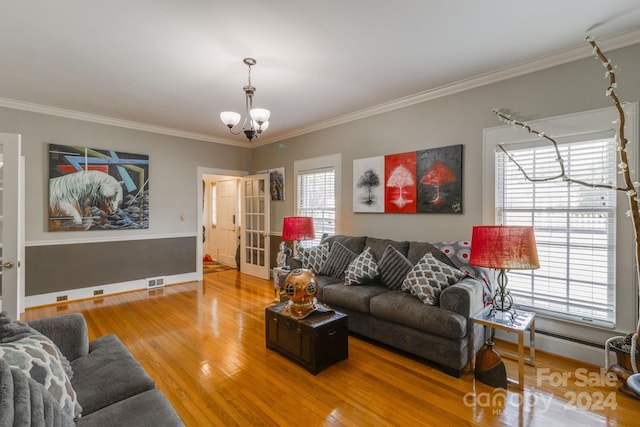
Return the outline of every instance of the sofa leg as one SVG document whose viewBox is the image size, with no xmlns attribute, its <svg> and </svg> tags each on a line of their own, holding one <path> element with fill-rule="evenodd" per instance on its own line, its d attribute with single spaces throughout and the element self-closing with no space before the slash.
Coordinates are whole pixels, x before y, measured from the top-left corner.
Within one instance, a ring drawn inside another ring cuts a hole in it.
<svg viewBox="0 0 640 427">
<path fill-rule="evenodd" d="M 464 369 L 458 370 L 460 369 L 455 369 L 450 367 L 442 366 L 442 371 L 448 375 L 458 378 L 461 376 L 464 371 Z"/>
</svg>

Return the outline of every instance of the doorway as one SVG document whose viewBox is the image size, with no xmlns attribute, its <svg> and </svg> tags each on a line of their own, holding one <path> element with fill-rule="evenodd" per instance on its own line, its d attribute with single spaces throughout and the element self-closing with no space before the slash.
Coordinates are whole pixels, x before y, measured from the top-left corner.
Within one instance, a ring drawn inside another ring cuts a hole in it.
<svg viewBox="0 0 640 427">
<path fill-rule="evenodd" d="M 202 230 L 202 245 L 203 273 L 211 270 L 210 266 L 220 266 L 237 267 L 236 255 L 238 250 L 239 236 L 239 178 L 233 176 L 213 175 L 205 174 L 202 181 L 203 189 Z"/>
</svg>

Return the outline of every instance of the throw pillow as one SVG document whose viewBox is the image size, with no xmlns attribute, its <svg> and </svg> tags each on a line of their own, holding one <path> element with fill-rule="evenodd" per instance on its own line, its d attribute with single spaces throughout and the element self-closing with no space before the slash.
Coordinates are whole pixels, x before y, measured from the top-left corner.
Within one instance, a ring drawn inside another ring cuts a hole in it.
<svg viewBox="0 0 640 427">
<path fill-rule="evenodd" d="M 471 242 L 467 240 L 460 241 L 438 242 L 432 244 L 443 252 L 457 267 L 468 275 L 483 282 L 483 298 L 486 305 L 492 300 L 495 288 L 494 282 L 495 278 L 494 270 L 476 266 L 469 265 Z"/>
<path fill-rule="evenodd" d="M 0 343 L 12 342 L 32 335 L 42 335 L 41 333 L 33 328 L 27 323 L 19 321 L 12 321 L 6 314 L 6 312 L 0 312 Z M 51 344 L 56 350 L 58 354 L 58 358 L 60 359 L 66 374 L 71 380 L 73 377 L 73 372 L 70 363 L 57 346 L 52 341 Z"/>
<path fill-rule="evenodd" d="M 439 302 L 439 297 L 442 290 L 463 278 L 467 275 L 458 269 L 450 266 L 436 259 L 431 253 L 427 253 L 423 257 L 413 268 L 402 283 L 402 290 L 408 292 L 417 297 L 424 303 L 428 305 L 437 305 Z"/>
<path fill-rule="evenodd" d="M 76 394 L 58 356 L 58 352 L 53 343 L 43 335 L 31 335 L 14 341 L 0 344 L 0 356 L 10 367 L 19 369 L 35 381 L 43 385 L 68 416 L 75 419 L 80 417 L 82 409 L 78 402 Z"/>
<path fill-rule="evenodd" d="M 379 273 L 379 268 L 370 247 L 367 247 L 361 254 L 357 256 L 353 262 L 349 265 L 345 274 L 345 285 L 360 285 L 371 281 L 378 277 Z"/>
<path fill-rule="evenodd" d="M 318 274 L 342 279 L 345 277 L 345 271 L 349 265 L 358 255 L 339 242 L 335 242 L 331 248 L 327 259 Z"/>
<path fill-rule="evenodd" d="M 412 263 L 401 253 L 397 249 L 390 245 L 385 250 L 379 262 L 381 282 L 390 289 L 400 289 L 404 279 L 413 267 Z"/>
<path fill-rule="evenodd" d="M 317 274 L 321 269 L 328 257 L 329 251 L 329 243 L 325 243 L 318 246 L 307 248 L 299 246 L 297 247 L 298 257 L 301 260 L 302 268 L 313 270 Z"/>
</svg>

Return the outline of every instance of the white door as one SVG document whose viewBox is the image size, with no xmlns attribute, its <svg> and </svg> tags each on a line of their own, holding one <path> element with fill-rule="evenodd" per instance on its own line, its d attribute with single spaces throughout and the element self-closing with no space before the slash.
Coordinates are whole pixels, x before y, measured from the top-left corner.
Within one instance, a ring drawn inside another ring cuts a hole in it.
<svg viewBox="0 0 640 427">
<path fill-rule="evenodd" d="M 218 249 L 218 261 L 224 264 L 235 266 L 236 264 L 235 257 L 238 244 L 238 238 L 236 225 L 237 221 L 238 193 L 238 187 L 236 179 L 229 179 L 225 180 L 216 181 L 216 204 L 217 222 L 216 229 Z"/>
<path fill-rule="evenodd" d="M 13 319 L 19 319 L 19 315 L 22 311 L 24 295 L 21 278 L 21 258 L 23 243 L 24 224 L 20 219 L 23 215 L 24 194 L 20 180 L 21 174 L 20 135 L 0 133 L 0 190 L 1 194 L 0 201 L 0 217 L 1 225 L 0 229 L 1 269 L 0 279 L 2 292 L 2 310 L 7 312 L 8 316 Z"/>
<path fill-rule="evenodd" d="M 270 257 L 269 248 L 270 219 L 269 215 L 270 207 L 269 174 L 262 174 L 242 178 L 241 183 L 241 272 L 265 279 L 270 279 L 269 261 Z"/>
</svg>

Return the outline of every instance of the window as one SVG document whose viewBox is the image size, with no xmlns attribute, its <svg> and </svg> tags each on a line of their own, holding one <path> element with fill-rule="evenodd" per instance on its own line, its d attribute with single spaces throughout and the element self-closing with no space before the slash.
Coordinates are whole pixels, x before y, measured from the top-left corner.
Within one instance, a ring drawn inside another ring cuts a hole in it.
<svg viewBox="0 0 640 427">
<path fill-rule="evenodd" d="M 294 162 L 294 172 L 296 176 L 296 215 L 313 217 L 316 236 L 315 240 L 300 242 L 304 246 L 318 245 L 323 234 L 333 235 L 338 231 L 337 220 L 339 200 L 338 187 L 340 167 L 340 155 L 334 155 Z"/>
<path fill-rule="evenodd" d="M 588 321 L 597 321 L 613 324 L 615 320 L 615 282 L 616 240 L 615 236 L 616 194 L 612 190 L 590 188 L 556 179 L 550 181 L 534 182 L 527 181 L 519 169 L 499 148 L 496 160 L 496 222 L 505 225 L 534 225 L 541 268 L 537 270 L 514 270 L 509 273 L 509 288 L 516 304 Z M 582 136 L 577 142 L 560 143 L 560 151 L 568 177 L 586 182 L 608 184 L 616 181 L 616 145 L 613 137 L 585 140 Z M 538 143 L 505 145 L 506 149 L 532 178 L 552 177 L 558 174 L 555 149 L 548 143 Z"/>
<path fill-rule="evenodd" d="M 637 319 L 633 309 L 628 309 L 630 301 L 636 301 L 635 257 L 632 225 L 626 215 L 628 200 L 624 192 L 586 187 L 557 179 L 545 182 L 531 182 L 526 180 L 516 166 L 503 155 L 497 146 L 501 143 L 531 177 L 538 178 L 559 175 L 554 148 L 539 138 L 513 126 L 501 126 L 484 130 L 483 169 L 483 224 L 534 225 L 541 267 L 531 271 L 509 271 L 509 287 L 516 304 L 541 314 L 541 325 L 557 333 L 584 339 L 591 333 L 579 325 L 610 329 L 625 330 L 635 328 Z M 617 112 L 613 107 L 538 120 L 528 123 L 535 129 L 552 136 L 558 142 L 568 177 L 596 184 L 612 184 L 623 186 L 618 169 L 619 158 L 615 139 Z M 627 128 L 626 135 L 634 143 L 627 148 L 630 169 L 636 170 L 637 106 L 634 102 L 625 106 Z"/>
</svg>

